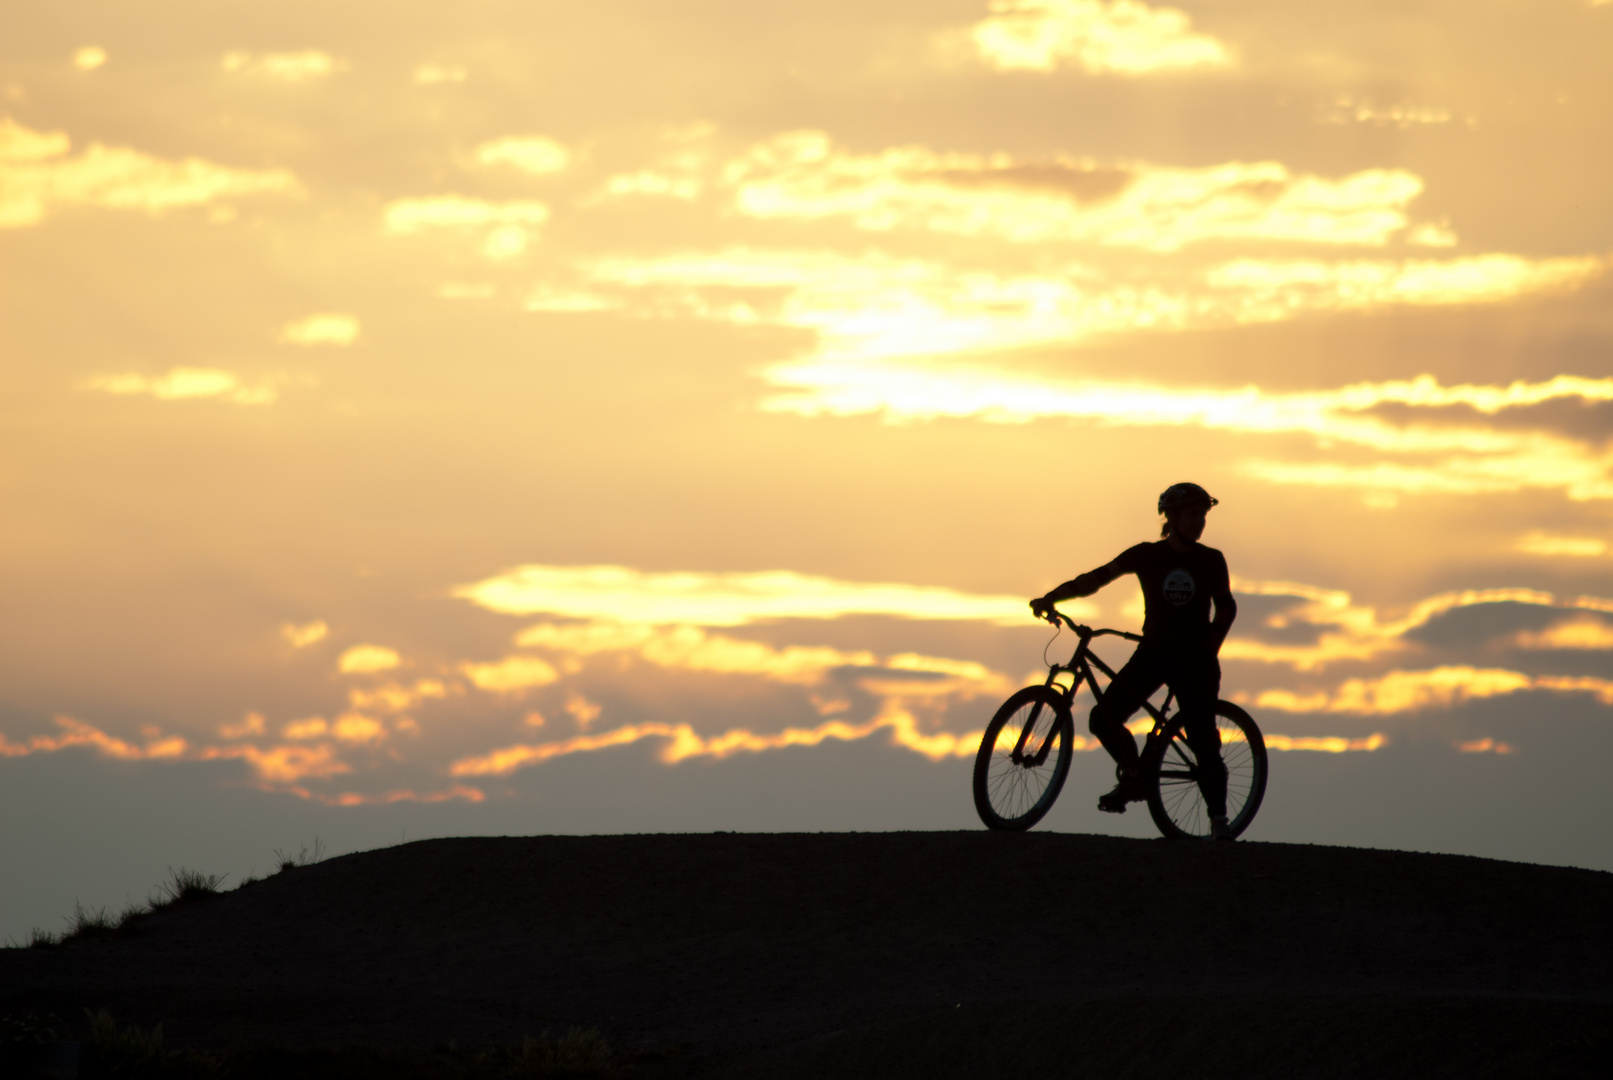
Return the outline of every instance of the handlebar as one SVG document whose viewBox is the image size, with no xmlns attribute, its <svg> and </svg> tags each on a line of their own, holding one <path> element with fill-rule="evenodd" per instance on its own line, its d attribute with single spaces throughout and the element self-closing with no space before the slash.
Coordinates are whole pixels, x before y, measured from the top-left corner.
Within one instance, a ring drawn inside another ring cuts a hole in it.
<svg viewBox="0 0 1613 1080">
<path fill-rule="evenodd" d="M 1129 641 L 1141 643 L 1142 636 L 1119 630 L 1106 628 L 1095 629 L 1076 623 L 1063 613 L 1050 607 L 1045 620 L 1056 626 L 1062 624 L 1084 639 L 1105 636 L 1117 636 Z"/>
</svg>

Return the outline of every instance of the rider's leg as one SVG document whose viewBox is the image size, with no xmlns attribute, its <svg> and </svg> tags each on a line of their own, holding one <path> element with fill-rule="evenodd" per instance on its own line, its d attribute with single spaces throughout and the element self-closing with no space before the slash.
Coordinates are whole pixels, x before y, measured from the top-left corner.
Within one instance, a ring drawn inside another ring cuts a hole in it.
<svg viewBox="0 0 1613 1080">
<path fill-rule="evenodd" d="M 1125 723 L 1164 682 L 1158 663 L 1140 648 L 1118 672 L 1089 715 L 1089 729 L 1125 774 L 1136 775 L 1140 770 L 1140 758 L 1135 737 L 1124 727 Z"/>
<path fill-rule="evenodd" d="M 1226 811 L 1227 773 L 1221 757 L 1221 739 L 1215 720 L 1215 705 L 1219 698 L 1220 670 L 1218 661 L 1212 657 L 1206 662 L 1200 661 L 1183 665 L 1175 672 L 1172 687 L 1178 701 L 1186 739 L 1198 763 L 1199 786 L 1210 817 L 1224 816 Z"/>
</svg>

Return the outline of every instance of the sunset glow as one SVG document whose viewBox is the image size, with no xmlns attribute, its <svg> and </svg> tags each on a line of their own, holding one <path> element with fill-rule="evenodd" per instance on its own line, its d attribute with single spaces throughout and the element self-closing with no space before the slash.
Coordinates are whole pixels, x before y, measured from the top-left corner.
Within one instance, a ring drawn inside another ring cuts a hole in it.
<svg viewBox="0 0 1613 1080">
<path fill-rule="evenodd" d="M 968 769 L 999 703 L 1071 656 L 1075 636 L 1032 619 L 1027 601 L 1159 534 L 1158 492 L 1189 479 L 1216 495 L 1203 540 L 1226 554 L 1240 611 L 1220 654 L 1223 695 L 1255 716 L 1272 756 L 1271 791 L 1251 838 L 1461 852 L 1610 868 L 1612 797 L 1592 770 L 1613 730 L 1613 143 L 1606 139 L 1613 4 L 1552 0 L 1365 6 L 1153 0 L 971 0 L 960 5 L 543 5 L 285 4 L 256 13 L 190 0 L 122 9 L 18 0 L 0 44 L 0 489 L 5 496 L 0 786 L 19 825 L 2 850 L 14 894 L 108 904 L 149 882 L 86 884 L 59 867 L 201 865 L 184 843 L 317 831 L 345 850 L 429 834 L 975 828 Z M 1086 728 L 1092 695 L 1079 692 L 1068 791 L 1039 828 L 1143 835 L 1148 821 L 1095 810 L 1112 764 Z M 1142 628 L 1140 593 L 1129 578 L 1061 608 L 1091 627 Z M 1092 648 L 1114 666 L 1133 646 L 1106 636 Z"/>
</svg>

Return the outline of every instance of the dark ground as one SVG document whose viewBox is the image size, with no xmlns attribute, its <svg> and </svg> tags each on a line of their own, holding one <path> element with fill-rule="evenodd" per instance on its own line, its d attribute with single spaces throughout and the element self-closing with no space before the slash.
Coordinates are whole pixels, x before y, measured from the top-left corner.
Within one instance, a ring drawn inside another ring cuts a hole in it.
<svg viewBox="0 0 1613 1080">
<path fill-rule="evenodd" d="M 629 1077 L 1546 1077 L 1613 1076 L 1613 874 L 1449 856 L 1258 843 L 1188 844 L 1074 835 L 962 833 L 477 838 L 425 841 L 330 860 L 148 916 L 122 935 L 49 949 L 0 949 L 0 1015 L 33 1012 L 77 1018 L 102 1007 L 123 1023 L 163 1026 L 169 1048 L 364 1046 L 404 1055 L 424 1046 L 505 1044 L 578 1025 L 598 1028 L 617 1053 L 615 1071 Z"/>
</svg>

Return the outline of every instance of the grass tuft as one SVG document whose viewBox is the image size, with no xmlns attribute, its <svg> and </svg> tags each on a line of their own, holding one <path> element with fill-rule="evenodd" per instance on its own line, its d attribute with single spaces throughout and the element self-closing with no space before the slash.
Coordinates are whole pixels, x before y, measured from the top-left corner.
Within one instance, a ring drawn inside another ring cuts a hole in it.
<svg viewBox="0 0 1613 1080">
<path fill-rule="evenodd" d="M 295 855 L 277 848 L 274 852 L 277 866 L 276 873 L 318 863 L 324 858 L 325 844 L 316 836 L 312 851 L 303 844 Z"/>
<path fill-rule="evenodd" d="M 183 868 L 177 870 L 169 867 L 170 880 L 159 887 L 159 892 L 150 902 L 153 911 L 177 904 L 217 896 L 226 875 L 208 874 Z"/>
<path fill-rule="evenodd" d="M 58 946 L 61 942 L 57 935 L 34 927 L 29 933 L 28 948 L 50 948 Z"/>
<path fill-rule="evenodd" d="M 110 936 L 118 929 L 119 923 L 104 906 L 94 910 L 86 908 L 76 900 L 73 914 L 67 918 L 67 928 L 60 938 L 62 943 Z"/>
</svg>

